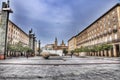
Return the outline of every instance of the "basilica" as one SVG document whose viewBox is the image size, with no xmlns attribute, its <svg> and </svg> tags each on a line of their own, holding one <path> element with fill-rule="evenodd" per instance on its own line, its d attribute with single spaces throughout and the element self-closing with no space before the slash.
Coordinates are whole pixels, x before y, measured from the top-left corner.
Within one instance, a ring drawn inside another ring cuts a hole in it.
<svg viewBox="0 0 120 80">
<path fill-rule="evenodd" d="M 58 46 L 58 41 L 56 37 L 55 40 L 53 44 L 47 44 L 45 47 L 46 50 L 62 50 L 66 49 L 67 50 L 68 49 L 68 45 L 67 47 L 62 39 L 62 43 L 59 45 Z"/>
</svg>

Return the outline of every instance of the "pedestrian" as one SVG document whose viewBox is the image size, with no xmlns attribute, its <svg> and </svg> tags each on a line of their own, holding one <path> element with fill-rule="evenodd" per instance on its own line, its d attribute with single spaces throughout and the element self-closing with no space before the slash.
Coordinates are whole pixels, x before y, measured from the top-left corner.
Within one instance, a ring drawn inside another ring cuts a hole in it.
<svg viewBox="0 0 120 80">
<path fill-rule="evenodd" d="M 73 52 L 72 50 L 71 53 L 71 57 L 72 59 Z"/>
<path fill-rule="evenodd" d="M 28 60 L 28 53 L 26 56 Z"/>
</svg>

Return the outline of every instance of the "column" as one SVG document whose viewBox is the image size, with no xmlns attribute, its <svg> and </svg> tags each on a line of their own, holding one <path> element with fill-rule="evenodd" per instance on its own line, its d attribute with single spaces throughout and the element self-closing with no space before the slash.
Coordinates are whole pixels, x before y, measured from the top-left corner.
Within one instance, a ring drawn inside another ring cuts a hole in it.
<svg viewBox="0 0 120 80">
<path fill-rule="evenodd" d="M 116 45 L 113 45 L 113 57 L 117 57 L 117 54 Z"/>
<path fill-rule="evenodd" d="M 108 51 L 104 50 L 104 56 L 107 57 L 107 52 Z"/>
<path fill-rule="evenodd" d="M 33 36 L 33 52 L 32 56 L 35 56 L 35 44 L 36 38 L 34 33 Z"/>
<path fill-rule="evenodd" d="M 111 48 L 108 52 L 110 58 L 111 56 L 112 58 L 112 52 Z"/>
<path fill-rule="evenodd" d="M 101 51 L 99 51 L 99 56 L 101 56 Z"/>
<path fill-rule="evenodd" d="M 12 11 L 9 6 L 9 0 L 7 3 L 5 2 L 2 3 L 2 8 L 1 15 L 0 28 L 0 59 L 5 59 L 7 52 L 7 37 L 8 23 L 9 17 L 9 13 L 13 12 Z"/>
<path fill-rule="evenodd" d="M 41 43 L 39 39 L 39 45 L 38 43 L 39 47 L 38 45 L 39 53 L 40 56 L 40 50 L 41 52 L 40 47 Z"/>
<path fill-rule="evenodd" d="M 100 54 L 101 54 L 102 57 L 103 55 L 103 51 L 102 50 Z"/>
</svg>

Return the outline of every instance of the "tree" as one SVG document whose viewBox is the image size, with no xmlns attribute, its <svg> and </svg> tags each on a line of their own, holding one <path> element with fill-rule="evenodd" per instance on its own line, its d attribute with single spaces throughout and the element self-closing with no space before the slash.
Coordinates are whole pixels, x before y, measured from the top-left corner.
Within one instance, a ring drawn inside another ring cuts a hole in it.
<svg viewBox="0 0 120 80">
<path fill-rule="evenodd" d="M 68 52 L 66 49 L 63 49 L 63 53 L 66 55 Z"/>
<path fill-rule="evenodd" d="M 73 51 L 72 49 L 71 54 L 74 54 L 74 50 Z"/>
</svg>

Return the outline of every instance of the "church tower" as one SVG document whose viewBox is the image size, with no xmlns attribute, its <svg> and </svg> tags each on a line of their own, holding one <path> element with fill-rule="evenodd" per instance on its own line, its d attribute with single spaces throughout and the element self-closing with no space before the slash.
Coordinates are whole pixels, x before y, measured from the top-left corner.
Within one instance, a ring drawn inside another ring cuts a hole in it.
<svg viewBox="0 0 120 80">
<path fill-rule="evenodd" d="M 55 46 L 59 45 L 58 44 L 57 38 L 55 38 Z"/>
<path fill-rule="evenodd" d="M 58 43 L 57 38 L 55 38 L 54 46 L 53 47 L 55 51 L 58 47 Z"/>
<path fill-rule="evenodd" d="M 65 46 L 65 44 L 63 40 L 62 41 L 61 46 Z"/>
</svg>

